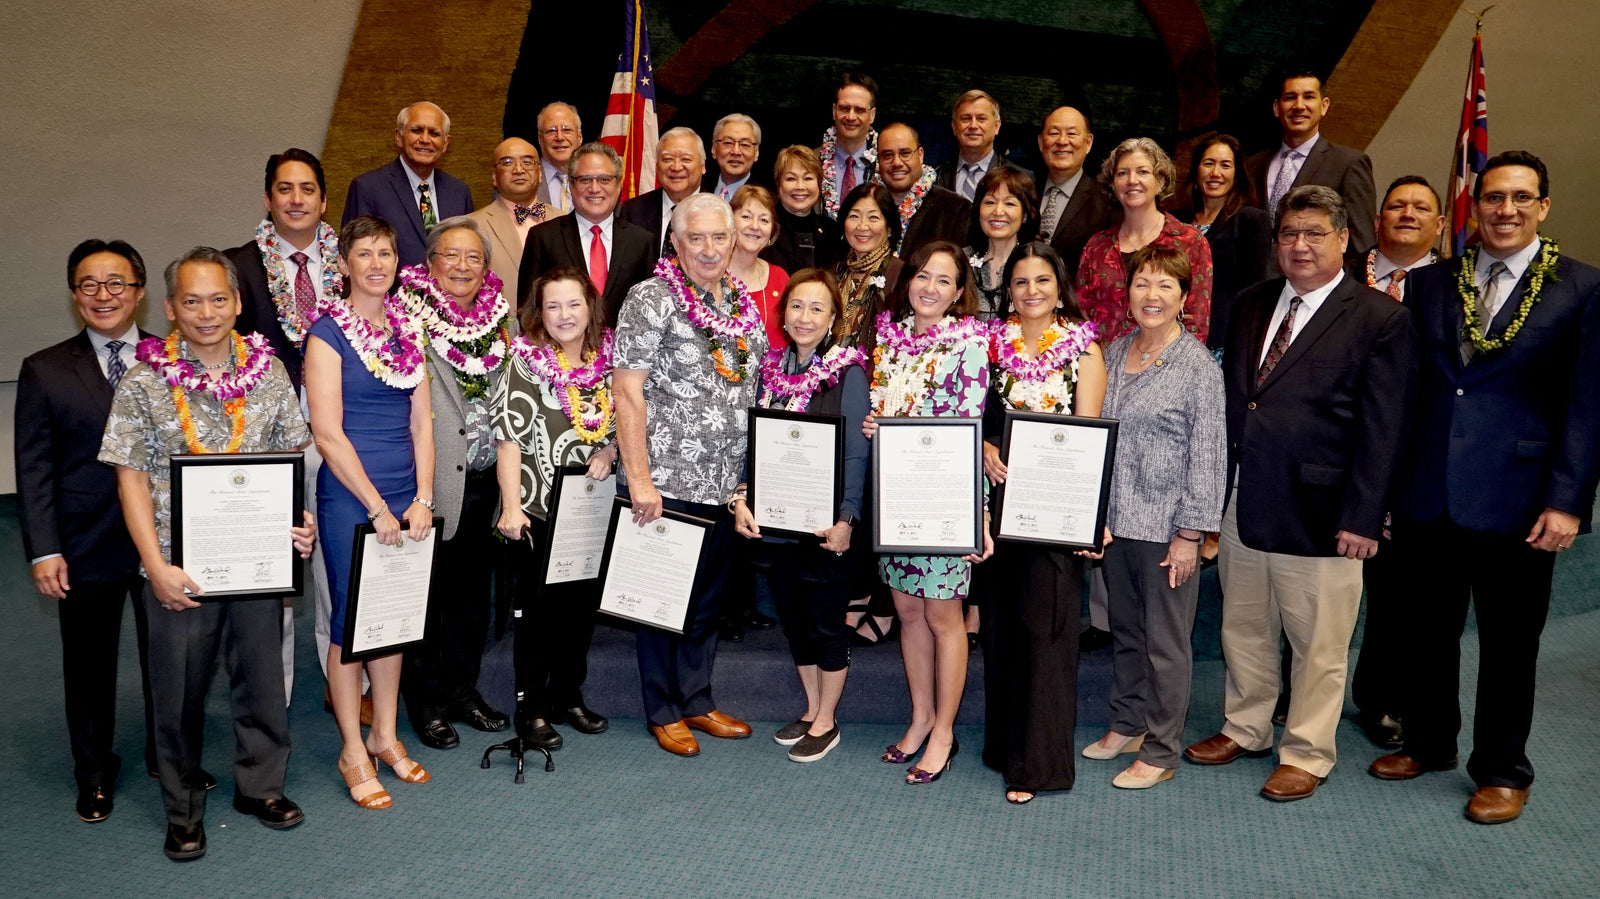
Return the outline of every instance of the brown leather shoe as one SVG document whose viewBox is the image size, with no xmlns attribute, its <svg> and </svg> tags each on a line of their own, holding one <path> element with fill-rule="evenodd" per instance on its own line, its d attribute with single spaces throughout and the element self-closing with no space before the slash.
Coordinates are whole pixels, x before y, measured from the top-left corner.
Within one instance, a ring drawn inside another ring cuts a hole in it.
<svg viewBox="0 0 1600 899">
<path fill-rule="evenodd" d="M 699 754 L 700 748 L 696 740 L 682 720 L 661 726 L 649 724 L 647 729 L 655 738 L 659 746 L 670 753 L 683 757 L 691 757 Z"/>
<path fill-rule="evenodd" d="M 1261 794 L 1271 800 L 1282 802 L 1293 801 L 1310 797 L 1321 783 L 1325 782 L 1326 778 L 1316 776 L 1305 770 L 1292 765 L 1280 764 L 1269 777 L 1261 789 Z"/>
<path fill-rule="evenodd" d="M 1479 787 L 1474 793 L 1466 806 L 1465 814 L 1468 819 L 1481 824 L 1495 824 L 1508 822 L 1514 820 L 1520 816 L 1529 796 L 1529 790 L 1504 787 Z"/>
<path fill-rule="evenodd" d="M 1439 765 L 1428 765 L 1402 752 L 1379 757 L 1369 766 L 1368 773 L 1379 779 L 1394 781 L 1409 780 L 1428 772 L 1450 770 L 1458 766 L 1458 757 L 1453 757 L 1446 763 Z"/>
<path fill-rule="evenodd" d="M 1247 750 L 1230 738 L 1219 733 L 1186 748 L 1184 755 L 1191 762 L 1203 765 L 1222 765 L 1230 763 L 1240 757 L 1260 758 L 1270 755 L 1271 749 L 1255 750 Z"/>
<path fill-rule="evenodd" d="M 687 717 L 682 721 L 687 727 L 702 731 L 714 737 L 736 739 L 749 737 L 753 731 L 747 723 L 716 710 L 713 710 L 704 715 Z"/>
<path fill-rule="evenodd" d="M 373 713 L 373 707 L 370 695 L 363 694 L 360 703 L 360 722 L 363 727 L 372 727 Z M 325 689 L 324 708 L 327 713 L 332 714 L 334 710 L 331 698 L 331 686 Z"/>
</svg>

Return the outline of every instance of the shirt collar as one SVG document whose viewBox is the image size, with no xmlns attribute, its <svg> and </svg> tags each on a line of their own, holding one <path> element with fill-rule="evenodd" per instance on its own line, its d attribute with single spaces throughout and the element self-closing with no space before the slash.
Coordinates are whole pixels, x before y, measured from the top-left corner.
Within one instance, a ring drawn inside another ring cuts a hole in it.
<svg viewBox="0 0 1600 899">
<path fill-rule="evenodd" d="M 1476 261 L 1475 272 L 1477 280 L 1482 281 L 1489 269 L 1495 261 L 1503 262 L 1514 280 L 1519 280 L 1539 253 L 1541 244 L 1536 238 L 1525 247 L 1504 258 L 1499 258 L 1492 255 L 1485 249 L 1480 248 Z"/>
<path fill-rule="evenodd" d="M 1284 158 L 1284 154 L 1292 151 L 1298 153 L 1302 160 L 1308 158 L 1310 153 L 1320 138 L 1320 131 L 1311 136 L 1308 140 L 1296 147 L 1290 148 L 1286 142 L 1281 143 L 1279 152 L 1280 160 Z"/>
<path fill-rule="evenodd" d="M 1070 198 L 1083 178 L 1084 170 L 1080 167 L 1078 171 L 1064 182 L 1057 184 L 1052 180 L 1049 185 L 1060 190 Z"/>
<path fill-rule="evenodd" d="M 1311 310 L 1315 310 L 1339 285 L 1345 276 L 1342 267 L 1329 282 L 1311 291 L 1304 293 L 1297 293 L 1287 278 L 1280 294 L 1280 302 L 1287 304 L 1290 299 L 1296 296 L 1300 297 L 1304 306 Z"/>
<path fill-rule="evenodd" d="M 136 322 L 130 321 L 125 332 L 118 337 L 110 338 L 103 335 L 90 327 L 85 329 L 94 351 L 97 355 L 106 352 L 108 343 L 113 339 L 121 340 L 125 343 L 124 350 L 131 348 L 138 343 L 138 330 Z"/>
<path fill-rule="evenodd" d="M 1373 266 L 1373 276 L 1380 284 L 1392 274 L 1395 270 L 1403 268 L 1409 273 L 1413 270 L 1430 264 L 1435 261 L 1432 251 L 1422 256 L 1410 265 L 1402 267 L 1393 262 L 1380 250 L 1375 250 L 1375 258 Z"/>
<path fill-rule="evenodd" d="M 430 197 L 437 203 L 437 194 L 435 180 L 436 169 L 425 179 L 420 178 L 402 158 L 400 158 L 400 165 L 408 180 L 414 197 L 418 194 L 418 186 L 425 182 L 428 184 Z"/>
</svg>

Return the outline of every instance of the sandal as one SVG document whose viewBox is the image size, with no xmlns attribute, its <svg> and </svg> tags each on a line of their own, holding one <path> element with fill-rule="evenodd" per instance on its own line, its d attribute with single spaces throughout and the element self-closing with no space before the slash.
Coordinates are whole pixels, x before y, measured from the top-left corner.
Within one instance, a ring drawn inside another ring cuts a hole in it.
<svg viewBox="0 0 1600 899">
<path fill-rule="evenodd" d="M 339 765 L 339 770 L 354 802 L 364 809 L 377 810 L 392 807 L 392 798 L 388 792 L 381 788 L 369 793 L 358 795 L 355 789 L 363 784 L 377 781 L 377 772 L 373 765 L 363 763 L 349 769 Z"/>
<path fill-rule="evenodd" d="M 431 781 L 431 774 L 419 763 L 410 758 L 402 742 L 397 739 L 388 749 L 375 753 L 374 757 L 386 763 L 402 781 L 414 784 L 425 783 Z M 397 766 L 402 762 L 410 762 L 410 767 L 406 772 L 402 772 Z"/>
<path fill-rule="evenodd" d="M 891 641 L 897 637 L 900 623 L 898 616 L 887 616 L 890 623 L 886 628 L 878 625 L 878 617 L 867 614 L 861 621 L 856 628 L 847 632 L 847 640 L 854 646 L 870 646 L 885 642 Z M 862 633 L 860 629 L 863 625 L 871 630 L 871 636 Z"/>
<path fill-rule="evenodd" d="M 1006 801 L 1014 805 L 1022 805 L 1033 801 L 1036 796 L 1036 792 L 1029 790 L 1007 786 L 1005 793 Z"/>
</svg>

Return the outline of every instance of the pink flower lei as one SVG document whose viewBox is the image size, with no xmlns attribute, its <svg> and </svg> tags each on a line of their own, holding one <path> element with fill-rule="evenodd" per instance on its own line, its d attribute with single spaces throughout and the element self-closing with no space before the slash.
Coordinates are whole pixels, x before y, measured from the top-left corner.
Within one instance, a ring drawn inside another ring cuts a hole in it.
<svg viewBox="0 0 1600 899">
<path fill-rule="evenodd" d="M 326 298 L 318 305 L 318 316 L 330 316 L 340 328 L 368 371 L 385 384 L 398 389 L 409 389 L 417 386 L 425 375 L 422 329 L 397 297 L 385 296 L 382 309 L 393 337 L 359 314 L 345 300 Z"/>
<path fill-rule="evenodd" d="M 875 321 L 878 345 L 894 352 L 913 356 L 919 355 L 938 344 L 954 345 L 973 338 L 990 339 L 993 332 L 993 326 L 974 317 L 958 318 L 946 317 L 920 335 L 914 333 L 912 317 L 900 322 L 894 322 L 886 309 L 879 313 Z"/>
<path fill-rule="evenodd" d="M 453 298 L 446 295 L 424 265 L 418 264 L 401 269 L 400 282 L 408 311 L 421 320 L 424 326 L 431 334 L 456 342 L 474 340 L 494 329 L 509 310 L 509 305 L 502 292 L 503 282 L 493 271 L 486 271 L 471 311 L 464 314 Z"/>
<path fill-rule="evenodd" d="M 805 411 L 814 393 L 823 385 L 833 386 L 850 366 L 865 366 L 867 359 L 865 352 L 858 347 L 834 346 L 824 354 L 814 357 L 806 370 L 794 375 L 784 373 L 782 362 L 786 348 L 772 348 L 763 358 L 760 371 L 763 390 L 762 399 L 767 402 L 783 400 L 790 411 Z"/>
<path fill-rule="evenodd" d="M 732 315 L 727 317 L 714 313 L 690 286 L 682 271 L 681 266 L 671 259 L 664 257 L 657 262 L 653 274 L 667 283 L 672 290 L 675 300 L 693 326 L 706 332 L 708 336 L 717 335 L 735 338 L 743 337 L 763 327 L 759 312 L 743 283 L 730 273 L 724 276 L 731 286 L 736 296 L 736 307 Z"/>
<path fill-rule="evenodd" d="M 613 368 L 614 331 L 608 328 L 604 331 L 600 345 L 587 364 L 571 369 L 564 369 L 557 358 L 557 349 L 552 345 L 534 343 L 527 335 L 520 335 L 512 342 L 511 351 L 524 365 L 530 374 L 544 381 L 559 392 L 570 386 L 582 389 L 591 389 L 604 383 Z"/>
<path fill-rule="evenodd" d="M 1058 318 L 1046 329 L 1047 338 L 1053 330 L 1060 335 L 1049 341 L 1045 349 L 1030 359 L 1018 351 L 1016 345 L 1022 341 L 1021 325 L 1016 316 L 1011 316 L 994 335 L 995 351 L 998 366 L 1015 380 L 1031 382 L 1043 381 L 1053 374 L 1062 371 L 1095 340 L 1098 330 L 1092 322 L 1067 323 Z"/>
<path fill-rule="evenodd" d="M 209 377 L 199 370 L 187 359 L 167 360 L 166 339 L 155 337 L 148 338 L 137 345 L 136 358 L 147 365 L 166 381 L 169 386 L 190 392 L 199 391 L 210 395 L 219 401 L 225 402 L 243 397 L 260 384 L 270 369 L 271 360 L 274 354 L 264 337 L 257 332 L 241 337 L 247 353 L 243 364 L 237 364 L 233 371 L 215 379 Z M 237 332 L 230 332 L 238 340 Z"/>
</svg>

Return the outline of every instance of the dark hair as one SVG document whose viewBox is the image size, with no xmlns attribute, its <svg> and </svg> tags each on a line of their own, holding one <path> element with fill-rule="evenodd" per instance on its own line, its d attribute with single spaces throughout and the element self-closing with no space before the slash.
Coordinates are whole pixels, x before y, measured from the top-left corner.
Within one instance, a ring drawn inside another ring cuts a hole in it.
<svg viewBox="0 0 1600 899">
<path fill-rule="evenodd" d="M 103 252 L 109 252 L 123 257 L 128 261 L 132 269 L 135 283 L 129 286 L 143 286 L 146 282 L 146 267 L 141 255 L 129 244 L 121 240 L 104 241 L 97 239 L 88 239 L 77 245 L 70 253 L 67 265 L 68 287 L 75 289 L 76 270 L 85 259 L 92 255 Z"/>
<path fill-rule="evenodd" d="M 270 156 L 266 164 L 264 191 L 270 193 L 279 167 L 288 162 L 300 162 L 310 167 L 314 173 L 320 194 L 326 195 L 326 184 L 324 170 L 318 158 L 308 151 L 292 147 L 280 153 Z"/>
<path fill-rule="evenodd" d="M 1245 164 L 1245 157 L 1240 142 L 1231 135 L 1212 132 L 1201 137 L 1195 145 L 1187 178 L 1188 188 L 1186 192 L 1192 213 L 1197 213 L 1204 208 L 1204 198 L 1200 183 L 1200 167 L 1208 149 L 1219 144 L 1228 147 L 1233 155 L 1234 178 L 1232 187 L 1224 200 L 1217 222 L 1233 217 L 1241 208 L 1254 203 L 1255 187 Z"/>
<path fill-rule="evenodd" d="M 867 90 L 871 98 L 872 107 L 875 107 L 878 90 L 878 85 L 870 76 L 860 73 L 847 71 L 839 75 L 834 87 L 834 101 L 837 102 L 839 91 L 848 86 L 858 86 Z"/>
<path fill-rule="evenodd" d="M 844 302 L 840 292 L 838 280 L 834 273 L 825 269 L 808 267 L 801 269 L 791 276 L 782 293 L 776 307 L 777 313 L 780 317 L 780 323 L 792 294 L 796 287 L 809 283 L 820 283 L 828 290 L 833 305 L 834 321 L 827 337 L 820 349 L 844 338 L 845 314 Z"/>
<path fill-rule="evenodd" d="M 1402 175 L 1389 184 L 1379 204 L 1379 211 L 1381 212 L 1389 197 L 1397 189 L 1406 185 L 1419 185 L 1427 189 L 1434 197 L 1436 206 L 1442 206 L 1442 201 L 1436 189 L 1429 183 L 1425 177 L 1417 175 Z M 1442 212 L 1442 208 L 1435 210 Z"/>
<path fill-rule="evenodd" d="M 910 312 L 909 290 L 916 274 L 922 270 L 933 256 L 942 253 L 950 255 L 957 269 L 957 297 L 945 315 L 959 317 L 968 317 L 976 314 L 981 308 L 973 274 L 965 253 L 951 241 L 941 239 L 925 243 L 911 253 L 887 300 L 886 306 L 892 318 L 897 320 L 906 316 Z"/>
<path fill-rule="evenodd" d="M 1474 187 L 1474 200 L 1479 199 L 1484 178 L 1493 168 L 1513 166 L 1524 166 L 1535 170 L 1538 176 L 1538 186 L 1539 198 L 1542 199 L 1549 196 L 1549 181 L 1547 168 L 1541 159 L 1530 152 L 1523 150 L 1508 150 L 1491 157 L 1477 177 Z"/>
<path fill-rule="evenodd" d="M 1314 210 L 1324 211 L 1329 217 L 1331 227 L 1336 232 L 1348 228 L 1348 212 L 1339 194 L 1330 188 L 1320 185 L 1303 185 L 1293 189 L 1282 197 L 1278 204 L 1276 219 L 1280 228 L 1286 213 Z"/>
<path fill-rule="evenodd" d="M 1283 85 L 1290 80 L 1302 78 L 1311 78 L 1317 81 L 1319 95 L 1324 90 L 1325 80 L 1321 72 L 1303 63 L 1296 63 L 1285 66 L 1280 69 L 1277 81 L 1277 89 L 1274 95 L 1274 99 L 1280 98 L 1283 93 Z"/>
<path fill-rule="evenodd" d="M 392 249 L 399 255 L 396 231 L 382 218 L 371 215 L 364 215 L 347 222 L 340 230 L 338 236 L 338 254 L 348 262 L 348 258 L 355 242 L 363 239 L 385 237 L 390 241 Z"/>
<path fill-rule="evenodd" d="M 975 187 L 969 230 L 968 245 L 977 248 L 987 246 L 987 236 L 982 232 L 980 208 L 983 200 L 989 193 L 1003 186 L 1019 199 L 1023 213 L 1021 226 L 1016 237 L 1018 245 L 1031 241 L 1038 231 L 1040 213 L 1037 188 L 1031 174 L 1020 168 L 1001 161 L 992 165 Z"/>
<path fill-rule="evenodd" d="M 1014 267 L 1024 259 L 1035 258 L 1044 260 L 1051 268 L 1057 281 L 1059 299 L 1062 305 L 1060 314 L 1070 321 L 1082 321 L 1084 317 L 1063 258 L 1049 243 L 1035 240 L 1017 245 L 1005 263 L 1001 282 L 1003 289 L 997 316 L 1003 321 L 1012 311 L 1010 296 L 1010 285 Z"/>
<path fill-rule="evenodd" d="M 164 272 L 164 278 L 168 303 L 176 301 L 178 274 L 184 265 L 192 263 L 218 264 L 224 270 L 230 291 L 236 298 L 239 294 L 239 284 L 237 270 L 232 261 L 220 250 L 205 246 L 197 246 L 192 248 L 182 256 L 168 264 Z"/>
<path fill-rule="evenodd" d="M 1192 283 L 1192 268 L 1188 255 L 1177 247 L 1155 243 L 1151 243 L 1134 252 L 1128 262 L 1127 282 L 1124 287 L 1131 290 L 1131 284 L 1139 271 L 1147 267 L 1172 276 L 1178 280 L 1182 296 L 1188 297 Z"/>
<path fill-rule="evenodd" d="M 520 329 L 535 343 L 554 344 L 543 323 L 543 292 L 551 284 L 562 281 L 573 281 L 579 283 L 588 307 L 589 323 L 583 335 L 583 348 L 585 352 L 598 350 L 607 325 L 605 308 L 598 293 L 586 273 L 574 266 L 562 265 L 551 269 L 535 281 L 531 289 L 528 302 L 523 303 L 518 313 Z M 581 360 L 569 360 L 575 365 Z"/>
<path fill-rule="evenodd" d="M 851 249 L 848 240 L 844 235 L 844 220 L 857 203 L 864 199 L 870 199 L 878 206 L 885 219 L 888 230 L 888 245 L 892 253 L 897 250 L 902 236 L 902 229 L 897 206 L 888 188 L 878 181 L 868 181 L 859 184 L 846 195 L 839 208 L 840 239 L 846 258 Z"/>
</svg>

